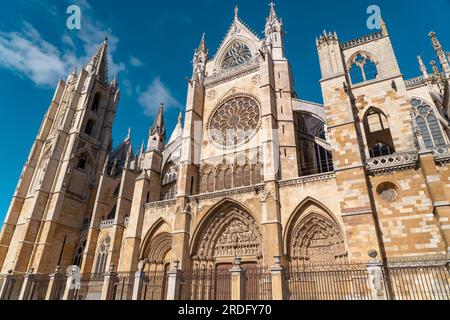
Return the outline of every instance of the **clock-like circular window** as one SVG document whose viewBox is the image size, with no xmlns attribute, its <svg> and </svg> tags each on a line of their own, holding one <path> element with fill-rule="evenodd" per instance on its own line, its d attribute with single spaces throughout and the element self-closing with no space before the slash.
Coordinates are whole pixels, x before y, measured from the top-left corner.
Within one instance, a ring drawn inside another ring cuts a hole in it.
<svg viewBox="0 0 450 320">
<path fill-rule="evenodd" d="M 398 192 L 397 187 L 396 185 L 390 182 L 386 182 L 381 184 L 377 187 L 377 192 L 381 199 L 382 199 L 387 202 L 392 202 L 396 200 L 398 196 Z"/>
<path fill-rule="evenodd" d="M 260 106 L 257 100 L 245 95 L 236 95 L 224 101 L 214 110 L 210 119 L 208 131 L 211 139 L 214 143 L 221 147 L 234 147 L 245 143 L 255 136 L 260 126 L 261 116 Z"/>
</svg>

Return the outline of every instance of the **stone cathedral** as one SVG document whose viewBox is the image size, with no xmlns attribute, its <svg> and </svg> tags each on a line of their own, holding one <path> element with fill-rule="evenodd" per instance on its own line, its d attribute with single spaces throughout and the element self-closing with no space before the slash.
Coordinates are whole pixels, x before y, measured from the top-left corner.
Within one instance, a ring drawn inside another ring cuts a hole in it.
<svg viewBox="0 0 450 320">
<path fill-rule="evenodd" d="M 108 42 L 104 42 L 86 66 L 59 83 L 22 172 L 0 235 L 0 273 L 26 274 L 31 268 L 37 274 L 51 274 L 57 267 L 80 266 L 82 274 L 100 274 L 113 270 L 120 272 L 179 269 L 184 270 L 200 267 L 230 269 L 237 257 L 247 266 L 337 263 L 369 260 L 368 253 L 376 251 L 380 261 L 414 257 L 448 257 L 450 250 L 450 57 L 434 32 L 428 34 L 438 59 L 429 67 L 418 57 L 421 76 L 405 80 L 398 64 L 386 24 L 382 22 L 381 31 L 346 42 L 341 41 L 336 33 L 324 32 L 316 42 L 322 77 L 323 104 L 302 100 L 296 90 L 285 46 L 284 25 L 272 4 L 263 37 L 252 31 L 242 20 L 237 9 L 231 26 L 215 54 L 209 50 L 204 35 L 193 57 L 193 73 L 187 84 L 187 97 L 184 114 L 171 134 L 166 130 L 163 104 L 149 131 L 147 142 L 135 153 L 129 134 L 119 146 L 113 147 L 111 135 L 120 96 L 118 81 L 108 79 Z"/>
</svg>

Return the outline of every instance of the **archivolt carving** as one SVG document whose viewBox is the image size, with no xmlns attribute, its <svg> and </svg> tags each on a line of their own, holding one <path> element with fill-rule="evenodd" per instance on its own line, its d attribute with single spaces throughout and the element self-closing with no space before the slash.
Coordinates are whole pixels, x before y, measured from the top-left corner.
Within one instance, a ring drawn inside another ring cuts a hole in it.
<svg viewBox="0 0 450 320">
<path fill-rule="evenodd" d="M 289 249 L 291 260 L 310 262 L 335 262 L 347 255 L 344 238 L 338 225 L 331 220 L 318 214 L 312 214 L 307 218 L 302 220 L 293 228 L 289 245 Z"/>
<path fill-rule="evenodd" d="M 255 256 L 257 257 L 261 255 L 261 234 L 255 220 L 251 215 L 236 206 L 227 207 L 215 214 L 212 219 L 203 230 L 194 253 L 194 260 L 207 260 L 211 261 L 219 257 L 236 257 Z"/>
<path fill-rule="evenodd" d="M 148 257 L 150 263 L 157 263 L 164 262 L 165 257 L 170 250 L 171 250 L 172 244 L 172 238 L 171 234 L 167 233 L 161 233 L 153 238 L 150 243 L 150 245 Z"/>
</svg>

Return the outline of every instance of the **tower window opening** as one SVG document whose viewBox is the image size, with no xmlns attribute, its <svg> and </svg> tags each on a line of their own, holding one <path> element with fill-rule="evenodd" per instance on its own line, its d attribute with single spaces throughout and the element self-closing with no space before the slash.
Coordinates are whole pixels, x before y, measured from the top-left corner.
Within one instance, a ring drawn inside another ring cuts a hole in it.
<svg viewBox="0 0 450 320">
<path fill-rule="evenodd" d="M 366 134 L 367 144 L 369 147 L 369 153 L 371 157 L 377 157 L 389 155 L 395 153 L 394 145 L 390 129 L 387 118 L 381 111 L 373 107 L 372 106 L 366 114 L 364 118 L 364 126 Z"/>
<path fill-rule="evenodd" d="M 349 69 L 350 76 L 352 84 L 356 84 L 365 82 L 376 79 L 378 77 L 378 73 L 377 66 L 373 60 L 363 53 L 358 53 L 353 59 L 350 64 Z"/>
<path fill-rule="evenodd" d="M 93 112 L 97 112 L 99 108 L 101 100 L 101 94 L 99 93 L 98 92 L 95 96 L 92 104 L 91 109 Z"/>
<path fill-rule="evenodd" d="M 95 124 L 95 121 L 91 119 L 89 119 L 86 125 L 85 132 L 87 135 L 91 136 L 93 132 Z"/>
</svg>

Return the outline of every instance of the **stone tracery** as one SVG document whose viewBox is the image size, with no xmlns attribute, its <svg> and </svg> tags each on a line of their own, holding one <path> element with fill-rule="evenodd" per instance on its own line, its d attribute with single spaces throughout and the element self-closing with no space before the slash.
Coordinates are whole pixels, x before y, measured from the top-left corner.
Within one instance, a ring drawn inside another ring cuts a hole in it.
<svg viewBox="0 0 450 320">
<path fill-rule="evenodd" d="M 222 62 L 222 69 L 228 69 L 233 68 L 251 60 L 252 58 L 252 54 L 248 46 L 241 42 L 234 42 L 228 50 L 225 55 Z"/>
<path fill-rule="evenodd" d="M 246 142 L 252 138 L 256 133 L 260 124 L 261 114 L 259 103 L 254 99 L 248 96 L 238 95 L 230 98 L 222 103 L 215 111 L 212 115 L 209 124 L 209 132 L 211 139 L 217 144 L 221 146 L 235 146 Z"/>
</svg>

